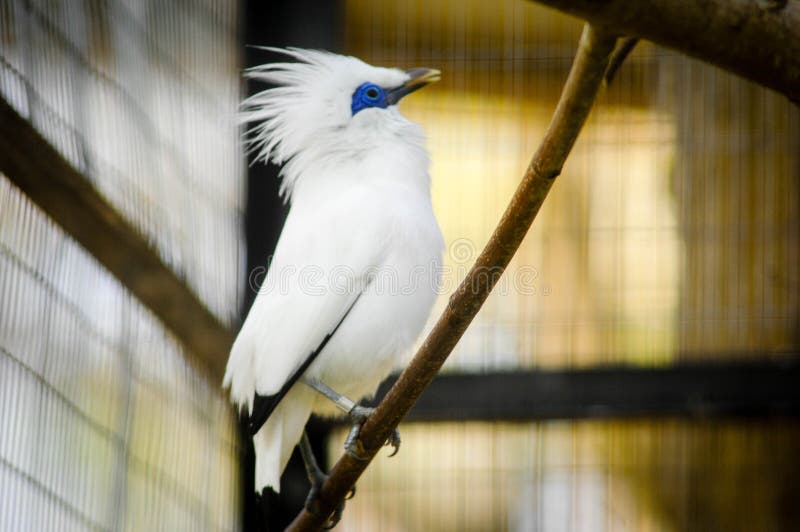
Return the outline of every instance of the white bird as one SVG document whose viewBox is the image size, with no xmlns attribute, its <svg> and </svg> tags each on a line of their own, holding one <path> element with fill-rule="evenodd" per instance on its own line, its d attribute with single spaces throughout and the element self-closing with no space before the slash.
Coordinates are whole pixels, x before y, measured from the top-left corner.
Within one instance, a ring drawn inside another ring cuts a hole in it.
<svg viewBox="0 0 800 532">
<path fill-rule="evenodd" d="M 283 164 L 281 191 L 291 206 L 267 275 L 233 346 L 224 378 L 233 402 L 251 415 L 256 457 L 255 490 L 269 487 L 279 492 L 279 480 L 293 449 L 301 440 L 309 414 L 333 415 L 338 407 L 347 410 L 355 401 L 371 395 L 421 333 L 437 294 L 443 239 L 430 202 L 429 160 L 422 128 L 401 115 L 396 105 L 402 97 L 439 78 L 439 71 L 429 69 L 404 70 L 371 66 L 358 59 L 325 52 L 290 48 L 280 51 L 299 62 L 272 63 L 250 69 L 246 76 L 275 85 L 243 102 L 243 121 L 253 124 L 249 140 L 259 159 Z M 360 421 L 368 412 L 357 407 L 350 412 Z"/>
</svg>

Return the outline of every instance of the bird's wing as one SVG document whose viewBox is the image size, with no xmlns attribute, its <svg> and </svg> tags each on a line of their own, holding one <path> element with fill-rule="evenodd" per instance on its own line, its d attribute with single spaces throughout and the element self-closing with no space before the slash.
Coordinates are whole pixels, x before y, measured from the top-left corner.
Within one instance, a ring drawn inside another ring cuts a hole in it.
<svg viewBox="0 0 800 532">
<path fill-rule="evenodd" d="M 261 395 L 256 392 L 254 397 L 252 410 L 248 421 L 249 433 L 254 436 L 260 429 L 283 398 L 311 364 L 324 349 L 328 342 L 332 338 L 362 295 L 363 291 L 357 294 L 355 298 L 344 311 L 341 317 L 330 332 L 326 334 L 317 347 L 307 355 L 300 365 L 284 383 L 278 392 L 270 395 Z"/>
<path fill-rule="evenodd" d="M 293 206 L 285 225 L 269 271 L 231 351 L 224 382 L 230 389 L 233 400 L 255 414 L 254 403 L 256 395 L 275 398 L 258 400 L 259 416 L 265 420 L 291 385 L 303 372 L 298 370 L 320 346 L 328 335 L 334 332 L 368 282 L 370 268 L 380 264 L 383 256 L 383 239 L 379 232 L 363 225 L 346 227 L 340 225 L 353 218 L 332 216 L 325 206 L 312 210 L 306 209 L 299 212 Z"/>
</svg>

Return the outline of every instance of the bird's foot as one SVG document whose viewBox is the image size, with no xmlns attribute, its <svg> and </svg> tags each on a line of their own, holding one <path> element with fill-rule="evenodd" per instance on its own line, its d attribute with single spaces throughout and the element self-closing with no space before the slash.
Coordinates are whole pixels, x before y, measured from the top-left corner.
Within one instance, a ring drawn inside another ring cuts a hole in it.
<svg viewBox="0 0 800 532">
<path fill-rule="evenodd" d="M 304 431 L 299 443 L 299 447 L 305 466 L 308 480 L 311 486 L 305 502 L 305 507 L 309 513 L 316 515 L 320 515 L 320 496 L 322 488 L 328 477 L 319 466 L 310 443 L 307 433 Z M 343 500 L 335 510 L 326 523 L 325 528 L 328 529 L 334 528 L 341 518 L 345 504 Z M 349 499 L 353 497 L 355 493 L 355 487 L 353 487 L 346 498 Z"/>
<path fill-rule="evenodd" d="M 344 444 L 347 454 L 359 461 L 363 461 L 367 459 L 365 450 L 359 438 L 362 425 L 370 415 L 374 412 L 374 408 L 357 405 L 348 412 L 352 422 L 352 425 Z M 390 456 L 396 455 L 400 448 L 401 440 L 399 431 L 396 427 L 384 445 L 391 445 L 394 449 Z"/>
<path fill-rule="evenodd" d="M 319 498 L 321 489 L 328 476 L 320 472 L 317 474 L 315 473 L 313 481 L 311 478 L 311 486 L 305 502 L 305 507 L 307 511 L 315 515 L 320 514 L 319 507 Z M 329 530 L 335 527 L 341 519 L 345 507 L 345 503 L 343 500 L 337 507 L 326 523 L 324 529 Z M 352 499 L 356 491 L 355 485 L 344 500 Z"/>
</svg>

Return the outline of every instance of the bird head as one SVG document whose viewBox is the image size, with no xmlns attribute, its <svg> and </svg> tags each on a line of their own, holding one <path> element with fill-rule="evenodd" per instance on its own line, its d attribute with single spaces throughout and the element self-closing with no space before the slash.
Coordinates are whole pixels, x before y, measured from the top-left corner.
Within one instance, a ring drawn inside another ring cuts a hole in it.
<svg viewBox="0 0 800 532">
<path fill-rule="evenodd" d="M 284 54 L 297 61 L 264 64 L 247 70 L 245 76 L 273 86 L 250 97 L 243 102 L 241 120 L 251 124 L 247 141 L 249 150 L 256 153 L 256 160 L 270 160 L 280 165 L 291 161 L 283 171 L 282 193 L 288 196 L 301 173 L 301 160 L 328 158 L 339 156 L 352 158 L 360 151 L 372 149 L 383 141 L 401 138 L 421 145 L 424 141 L 420 128 L 402 116 L 397 109 L 398 102 L 405 96 L 441 78 L 438 70 L 423 68 L 408 70 L 372 66 L 354 57 L 339 55 L 323 51 L 292 48 L 284 49 L 267 48 L 268 50 Z"/>
</svg>

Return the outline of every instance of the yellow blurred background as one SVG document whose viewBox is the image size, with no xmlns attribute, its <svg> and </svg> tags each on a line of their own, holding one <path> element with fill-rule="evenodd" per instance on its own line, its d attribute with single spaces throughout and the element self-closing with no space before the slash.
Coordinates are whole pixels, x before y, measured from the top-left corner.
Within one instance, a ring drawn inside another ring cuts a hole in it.
<svg viewBox="0 0 800 532">
<path fill-rule="evenodd" d="M 798 349 L 798 212 L 800 204 L 800 113 L 784 98 L 695 61 L 641 42 L 599 101 L 530 232 L 503 279 L 449 359 L 444 370 L 477 372 L 521 368 L 587 367 L 597 364 L 663 365 L 682 360 L 782 357 Z M 400 426 L 404 444 L 397 458 L 378 457 L 359 484 L 358 496 L 347 504 L 342 530 L 587 530 L 789 530 L 797 517 L 800 434 L 796 422 L 690 421 L 656 420 L 519 423 L 408 423 Z M 434 206 L 447 241 L 445 280 L 437 311 L 483 247 L 512 194 L 549 121 L 580 35 L 581 22 L 529 2 L 375 2 L 348 0 L 345 12 L 345 51 L 374 64 L 440 68 L 443 81 L 403 101 L 402 112 L 425 127 L 431 152 Z M 338 458 L 343 434 L 334 434 L 329 447 L 331 459 Z"/>
</svg>

